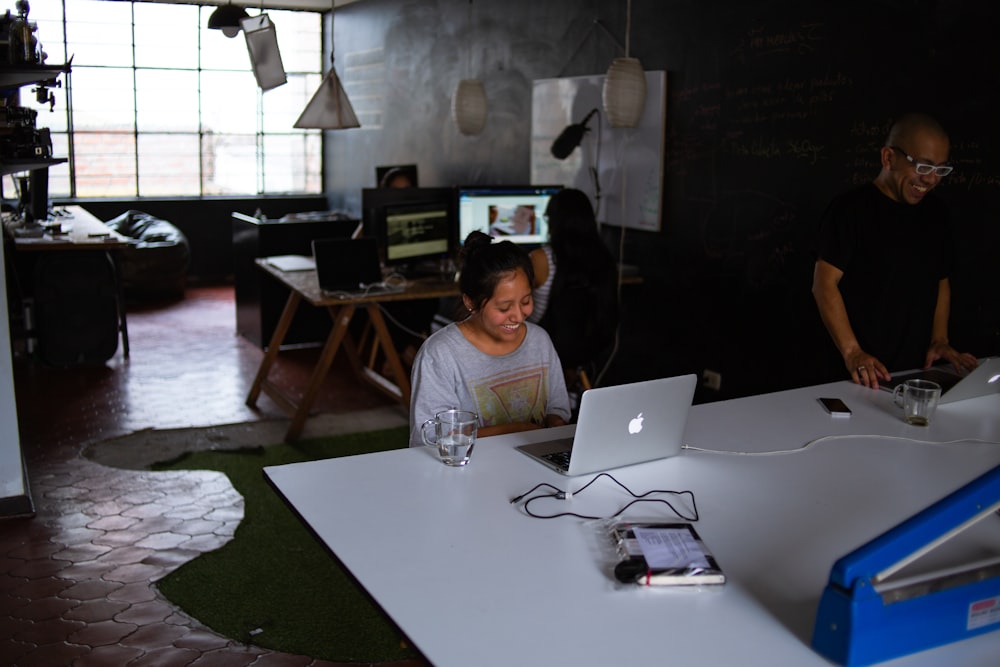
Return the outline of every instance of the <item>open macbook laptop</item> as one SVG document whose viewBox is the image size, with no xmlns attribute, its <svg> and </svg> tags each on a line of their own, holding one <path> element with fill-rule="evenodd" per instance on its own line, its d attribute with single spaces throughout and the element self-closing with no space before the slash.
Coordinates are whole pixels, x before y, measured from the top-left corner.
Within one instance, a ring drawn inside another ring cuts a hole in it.
<svg viewBox="0 0 1000 667">
<path fill-rule="evenodd" d="M 696 375 L 681 376 L 592 389 L 583 393 L 574 437 L 522 445 L 517 449 L 560 473 L 575 476 L 673 456 L 680 452 L 687 417 L 696 386 Z"/>
<path fill-rule="evenodd" d="M 312 240 L 312 246 L 318 283 L 321 289 L 325 294 L 347 298 L 356 298 L 378 294 L 393 293 L 403 291 L 404 285 L 387 285 L 383 282 L 376 238 L 331 238 Z"/>
<path fill-rule="evenodd" d="M 950 366 L 939 366 L 924 370 L 894 374 L 890 382 L 880 383 L 880 387 L 891 392 L 898 385 L 909 379 L 923 379 L 932 381 L 942 386 L 942 393 L 939 403 L 943 404 L 987 395 L 1000 393 L 1000 356 L 983 359 L 977 368 L 966 374 L 960 375 Z"/>
</svg>

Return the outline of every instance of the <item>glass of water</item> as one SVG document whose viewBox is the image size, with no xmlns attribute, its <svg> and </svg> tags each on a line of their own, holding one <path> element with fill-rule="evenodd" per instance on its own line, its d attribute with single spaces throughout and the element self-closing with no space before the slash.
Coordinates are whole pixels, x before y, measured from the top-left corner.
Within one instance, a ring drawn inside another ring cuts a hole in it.
<svg viewBox="0 0 1000 667">
<path fill-rule="evenodd" d="M 478 416 L 475 412 L 453 409 L 437 413 L 434 418 L 426 421 L 421 425 L 421 435 L 425 444 L 436 449 L 442 462 L 449 466 L 465 466 L 468 462 L 475 443 L 478 425 Z"/>
<path fill-rule="evenodd" d="M 918 426 L 928 426 L 941 396 L 941 386 L 933 382 L 919 379 L 909 379 L 894 389 L 894 399 L 897 405 L 903 408 L 903 418 L 906 423 Z"/>
</svg>

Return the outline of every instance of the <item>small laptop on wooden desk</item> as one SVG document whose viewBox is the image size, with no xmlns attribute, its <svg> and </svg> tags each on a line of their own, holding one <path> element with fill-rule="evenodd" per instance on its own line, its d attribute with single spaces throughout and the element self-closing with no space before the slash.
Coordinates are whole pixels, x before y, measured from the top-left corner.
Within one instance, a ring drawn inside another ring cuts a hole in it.
<svg viewBox="0 0 1000 667">
<path fill-rule="evenodd" d="M 346 239 L 342 238 L 317 239 L 312 242 L 318 285 L 325 295 L 346 298 L 362 298 L 368 296 L 397 293 L 405 291 L 405 282 L 395 283 L 387 283 L 383 281 L 376 238 Z"/>
</svg>

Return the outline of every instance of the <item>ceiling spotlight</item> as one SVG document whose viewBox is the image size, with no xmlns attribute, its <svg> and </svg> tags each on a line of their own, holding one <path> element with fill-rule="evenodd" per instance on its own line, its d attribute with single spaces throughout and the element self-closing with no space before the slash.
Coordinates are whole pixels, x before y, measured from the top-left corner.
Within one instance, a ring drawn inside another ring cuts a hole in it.
<svg viewBox="0 0 1000 667">
<path fill-rule="evenodd" d="M 212 13 L 207 24 L 209 29 L 219 29 L 227 38 L 234 38 L 241 30 L 241 19 L 249 18 L 249 16 L 243 8 L 229 4 L 220 7 Z"/>
</svg>

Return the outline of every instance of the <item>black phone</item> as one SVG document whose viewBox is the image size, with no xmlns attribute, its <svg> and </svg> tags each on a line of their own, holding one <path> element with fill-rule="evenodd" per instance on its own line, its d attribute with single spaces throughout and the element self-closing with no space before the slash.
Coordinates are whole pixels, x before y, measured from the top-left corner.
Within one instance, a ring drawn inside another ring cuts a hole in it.
<svg viewBox="0 0 1000 667">
<path fill-rule="evenodd" d="M 842 400 L 838 398 L 818 398 L 819 401 L 831 416 L 838 417 L 850 417 L 852 412 Z"/>
</svg>

